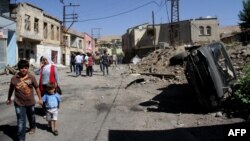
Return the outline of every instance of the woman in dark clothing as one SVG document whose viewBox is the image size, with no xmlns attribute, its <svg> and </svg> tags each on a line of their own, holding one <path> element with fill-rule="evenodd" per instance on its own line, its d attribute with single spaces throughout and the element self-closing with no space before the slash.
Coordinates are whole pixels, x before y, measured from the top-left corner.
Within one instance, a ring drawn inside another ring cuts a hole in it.
<svg viewBox="0 0 250 141">
<path fill-rule="evenodd" d="M 90 76 L 91 77 L 93 73 L 93 66 L 92 68 L 93 64 L 93 58 L 91 54 L 89 53 L 87 53 L 88 58 L 89 59 L 85 61 L 87 61 L 86 66 L 86 70 L 87 76 Z"/>
</svg>

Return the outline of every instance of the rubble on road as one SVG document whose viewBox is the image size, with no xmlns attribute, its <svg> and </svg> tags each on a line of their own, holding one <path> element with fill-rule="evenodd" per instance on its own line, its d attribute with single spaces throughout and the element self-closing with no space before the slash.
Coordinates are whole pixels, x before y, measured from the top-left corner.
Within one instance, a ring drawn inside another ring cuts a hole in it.
<svg viewBox="0 0 250 141">
<path fill-rule="evenodd" d="M 0 75 L 5 75 L 12 74 L 12 75 L 16 74 L 17 70 L 17 66 L 10 67 L 8 64 L 5 68 L 0 70 Z"/>
<path fill-rule="evenodd" d="M 184 46 L 180 46 L 178 49 L 170 48 L 162 49 L 158 49 L 148 55 L 140 60 L 141 61 L 136 64 L 129 64 L 129 69 L 127 73 L 128 74 L 138 74 L 150 76 L 155 77 L 157 77 L 168 80 L 172 83 L 177 83 L 184 82 L 186 83 L 185 75 L 184 74 L 184 70 L 183 66 L 180 65 L 170 66 L 170 64 L 169 60 L 174 56 L 184 51 Z"/>
<path fill-rule="evenodd" d="M 173 65 L 175 66 L 170 65 L 170 60 L 172 57 L 185 51 L 184 47 L 180 46 L 181 47 L 175 47 L 178 49 L 170 48 L 162 49 L 158 49 L 144 57 L 140 59 L 140 61 L 135 64 L 134 63 L 130 64 L 129 63 L 129 68 L 128 72 L 125 73 L 130 74 L 135 74 L 148 75 L 153 74 L 150 76 L 158 76 L 156 77 L 167 75 L 171 76 L 172 75 L 176 77 L 174 79 L 171 77 L 167 79 L 170 79 L 172 83 L 187 83 L 186 80 L 184 73 L 184 69 L 183 65 Z M 250 47 L 238 45 L 237 45 L 233 47 L 227 47 L 227 51 L 232 61 L 238 77 L 240 77 L 242 73 L 242 69 L 245 67 L 250 65 Z"/>
<path fill-rule="evenodd" d="M 227 50 L 232 61 L 234 67 L 236 71 L 238 77 L 240 77 L 242 74 L 242 70 L 245 66 L 246 67 L 250 65 L 250 47 L 244 46 L 234 46 L 236 47 L 231 47 Z"/>
</svg>

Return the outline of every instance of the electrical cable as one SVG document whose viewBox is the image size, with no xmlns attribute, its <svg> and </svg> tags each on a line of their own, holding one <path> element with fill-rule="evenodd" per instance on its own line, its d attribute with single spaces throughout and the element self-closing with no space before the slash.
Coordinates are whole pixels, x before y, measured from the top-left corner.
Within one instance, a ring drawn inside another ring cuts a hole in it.
<svg viewBox="0 0 250 141">
<path fill-rule="evenodd" d="M 156 2 L 155 1 L 151 1 L 149 2 L 144 4 L 138 7 L 128 10 L 127 11 L 116 14 L 109 16 L 98 18 L 89 19 L 83 20 L 78 20 L 78 22 L 84 22 L 88 21 L 101 20 L 110 18 L 125 14 L 135 11 L 139 9 L 148 5 L 153 4 L 157 5 L 158 7 L 162 6 L 160 5 Z"/>
</svg>

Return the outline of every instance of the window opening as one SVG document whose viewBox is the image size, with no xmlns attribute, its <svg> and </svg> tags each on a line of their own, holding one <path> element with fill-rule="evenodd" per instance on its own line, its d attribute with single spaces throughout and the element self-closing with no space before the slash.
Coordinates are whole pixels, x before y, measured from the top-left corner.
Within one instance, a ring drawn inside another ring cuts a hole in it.
<svg viewBox="0 0 250 141">
<path fill-rule="evenodd" d="M 25 15 L 25 30 L 31 31 L 30 30 L 30 24 L 31 24 L 30 20 L 30 16 L 29 15 Z"/>
</svg>

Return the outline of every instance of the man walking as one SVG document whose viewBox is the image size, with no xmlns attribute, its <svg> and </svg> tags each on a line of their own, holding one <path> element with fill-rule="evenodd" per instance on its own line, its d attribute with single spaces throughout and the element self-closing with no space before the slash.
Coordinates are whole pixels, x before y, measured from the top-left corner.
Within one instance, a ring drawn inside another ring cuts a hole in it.
<svg viewBox="0 0 250 141">
<path fill-rule="evenodd" d="M 80 55 L 80 52 L 77 52 L 77 54 L 75 58 L 76 66 L 76 76 L 77 78 L 80 74 L 81 76 L 82 65 L 83 61 L 83 57 Z"/>
</svg>

